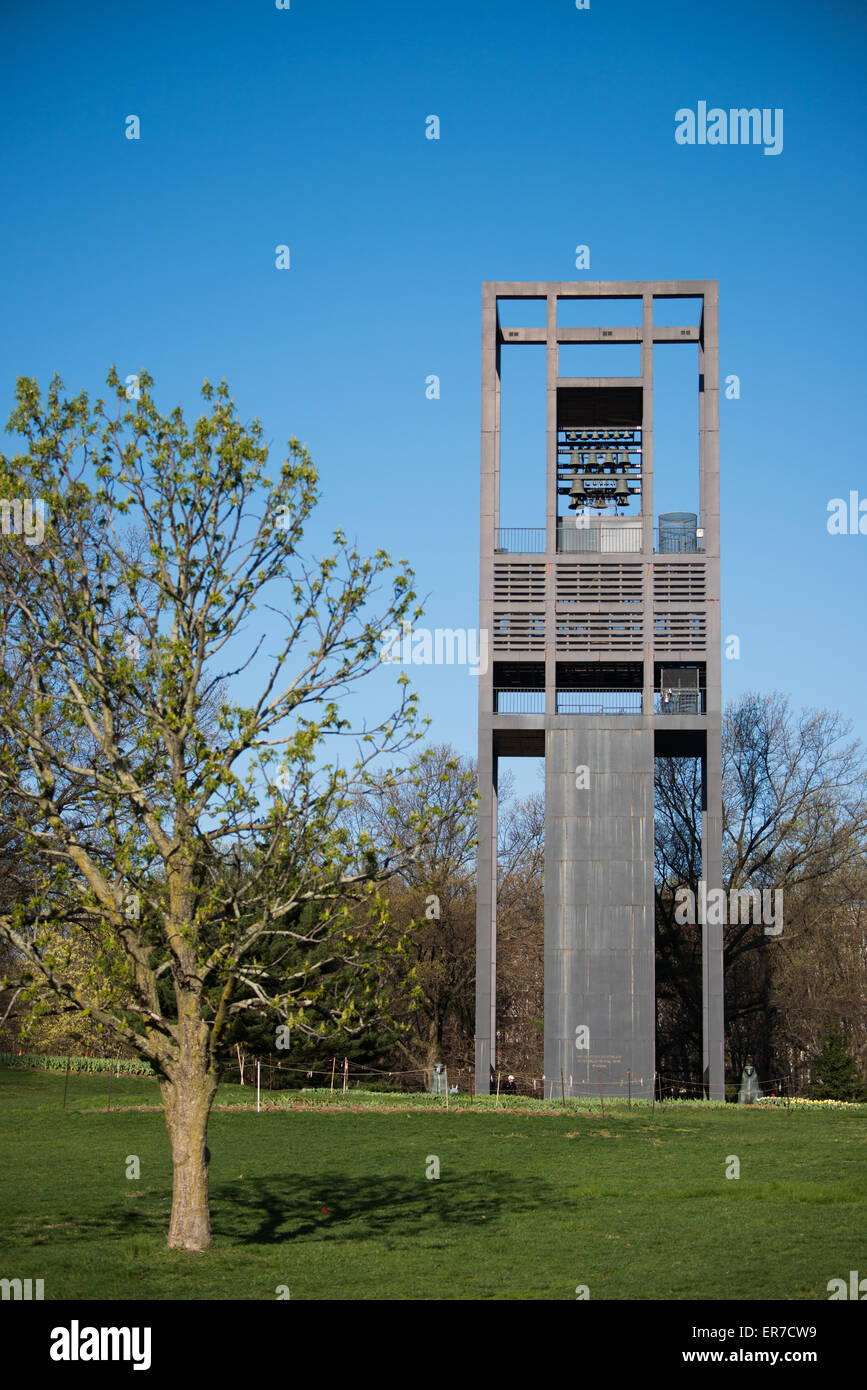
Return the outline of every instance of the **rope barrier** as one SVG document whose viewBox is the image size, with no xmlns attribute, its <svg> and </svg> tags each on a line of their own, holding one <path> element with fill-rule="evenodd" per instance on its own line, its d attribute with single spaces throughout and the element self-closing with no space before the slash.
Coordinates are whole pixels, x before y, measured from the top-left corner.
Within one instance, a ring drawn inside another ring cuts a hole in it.
<svg viewBox="0 0 867 1390">
<path fill-rule="evenodd" d="M 663 1089 L 702 1097 L 707 1087 L 703 1081 L 686 1080 L 672 1073 L 656 1073 L 653 1078 L 631 1077 L 631 1087 L 635 1099 L 641 1099 L 641 1090 Z M 360 1062 L 351 1062 L 346 1071 L 347 1079 L 384 1078 L 399 1083 L 405 1080 L 424 1078 L 432 1073 L 432 1067 L 394 1069 L 376 1068 Z M 552 1079 L 536 1073 L 511 1072 L 505 1073 L 523 1087 L 522 1094 L 531 1097 L 535 1095 L 543 1096 Z M 269 1060 L 268 1066 L 284 1075 L 302 1075 L 311 1079 L 318 1077 L 331 1078 L 331 1067 L 322 1068 L 288 1064 L 281 1059 L 275 1063 Z M 797 1084 L 794 1072 L 787 1075 L 768 1078 L 762 1082 L 763 1098 L 781 1098 Z M 568 1077 L 571 1094 L 596 1094 L 600 1081 L 575 1080 L 573 1074 Z M 465 1077 L 469 1080 L 474 1074 L 474 1069 L 467 1064 L 447 1068 L 450 1078 Z M 630 1083 L 620 1079 L 617 1084 L 624 1096 L 628 1094 Z M 244 1060 L 254 1066 L 257 1059 L 251 1054 Z M 738 1086 L 738 1081 L 724 1083 L 728 1086 Z M 233 1060 L 232 1069 L 237 1069 L 238 1063 Z M 673 1099 L 677 1096 L 669 1095 L 663 1099 Z"/>
</svg>

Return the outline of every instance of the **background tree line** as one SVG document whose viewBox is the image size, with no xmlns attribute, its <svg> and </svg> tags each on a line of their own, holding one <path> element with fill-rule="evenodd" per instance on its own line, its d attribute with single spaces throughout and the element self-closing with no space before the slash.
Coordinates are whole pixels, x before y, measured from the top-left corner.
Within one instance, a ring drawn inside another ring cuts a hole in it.
<svg viewBox="0 0 867 1390">
<path fill-rule="evenodd" d="M 867 811 L 864 752 L 838 716 L 826 711 L 794 713 L 782 696 L 748 694 L 727 709 L 724 725 L 724 889 L 783 889 L 785 926 L 779 936 L 766 935 L 760 923 L 730 925 L 725 930 L 727 1075 L 734 1082 L 751 1055 L 764 1082 L 805 1090 L 825 1047 L 844 1049 L 862 1082 L 867 1074 Z M 344 815 L 354 836 L 382 847 L 410 834 L 424 805 L 436 801 L 445 811 L 413 863 L 384 887 L 395 928 L 408 934 L 409 956 L 387 962 L 394 1026 L 334 1040 L 327 1052 L 296 1031 L 281 1048 L 274 1023 L 240 1014 L 226 1040 L 227 1061 L 237 1049 L 272 1060 L 279 1082 L 323 1084 L 335 1056 L 369 1072 L 375 1084 L 427 1085 L 435 1062 L 446 1061 L 452 1081 L 469 1088 L 473 1081 L 475 985 L 475 770 L 473 762 L 441 744 L 428 750 L 421 776 L 386 782 L 354 801 Z M 688 885 L 697 896 L 701 867 L 700 764 L 694 759 L 660 759 L 656 779 L 657 1067 L 668 1085 L 695 1085 L 701 1073 L 701 983 L 700 928 L 674 922 L 674 891 Z M 526 1087 L 543 1075 L 544 794 L 514 797 L 507 773 L 500 794 L 498 926 L 498 1053 L 501 1073 L 514 1073 Z M 97 1026 L 79 1019 L 74 1029 L 50 1005 L 25 1042 L 37 1051 L 99 1051 L 102 1044 Z M 15 840 L 6 837 L 4 883 L 10 892 L 16 875 Z M 6 1027 L 6 1046 L 22 1045 L 14 1005 Z M 73 969 L 87 969 L 86 947 L 78 941 Z"/>
</svg>

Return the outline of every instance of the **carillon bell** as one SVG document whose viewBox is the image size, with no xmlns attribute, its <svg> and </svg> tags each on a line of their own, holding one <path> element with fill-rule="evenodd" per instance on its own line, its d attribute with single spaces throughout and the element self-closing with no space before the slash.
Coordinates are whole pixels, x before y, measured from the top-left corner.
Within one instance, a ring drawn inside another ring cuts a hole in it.
<svg viewBox="0 0 867 1390">
<path fill-rule="evenodd" d="M 577 474 L 572 481 L 570 489 L 570 498 L 568 506 L 572 510 L 576 510 L 584 502 L 585 496 L 585 487 L 584 478 Z"/>
</svg>

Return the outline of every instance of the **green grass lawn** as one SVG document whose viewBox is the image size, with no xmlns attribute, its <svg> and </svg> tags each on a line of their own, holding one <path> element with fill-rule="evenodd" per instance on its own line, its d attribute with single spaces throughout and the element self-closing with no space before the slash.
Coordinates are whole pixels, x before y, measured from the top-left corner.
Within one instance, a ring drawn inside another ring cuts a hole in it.
<svg viewBox="0 0 867 1390">
<path fill-rule="evenodd" d="M 107 1077 L 71 1076 L 65 1114 L 62 1074 L 0 1069 L 0 1277 L 43 1278 L 46 1299 L 275 1299 L 277 1286 L 287 1286 L 292 1299 L 574 1299 L 576 1286 L 588 1285 L 591 1299 L 827 1299 L 827 1280 L 867 1269 L 867 1110 L 796 1112 L 673 1106 L 649 1110 L 523 1114 L 512 1110 L 399 1112 L 215 1111 L 210 1128 L 213 1249 L 198 1256 L 164 1249 L 171 1195 L 171 1156 L 161 1112 L 106 1109 Z M 112 1106 L 157 1104 L 160 1097 L 154 1080 L 123 1078 L 112 1083 Z M 225 1086 L 217 1102 L 250 1101 L 250 1087 Z M 140 1180 L 125 1177 L 128 1155 L 140 1158 Z M 740 1179 L 724 1176 L 730 1155 L 740 1159 Z M 439 1158 L 441 1178 L 426 1179 L 427 1159 Z"/>
</svg>

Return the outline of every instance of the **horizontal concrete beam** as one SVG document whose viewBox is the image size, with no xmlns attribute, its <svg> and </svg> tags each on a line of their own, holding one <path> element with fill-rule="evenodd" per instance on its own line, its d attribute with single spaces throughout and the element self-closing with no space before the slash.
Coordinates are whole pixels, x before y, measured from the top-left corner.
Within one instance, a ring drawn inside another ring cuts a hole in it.
<svg viewBox="0 0 867 1390">
<path fill-rule="evenodd" d="M 561 282 L 483 282 L 483 293 L 497 297 L 523 299 L 545 299 L 550 294 L 562 298 L 633 298 L 642 299 L 646 295 L 671 298 L 693 298 L 702 297 L 715 302 L 718 292 L 718 280 L 672 281 L 623 281 L 601 282 L 583 281 Z"/>
</svg>

